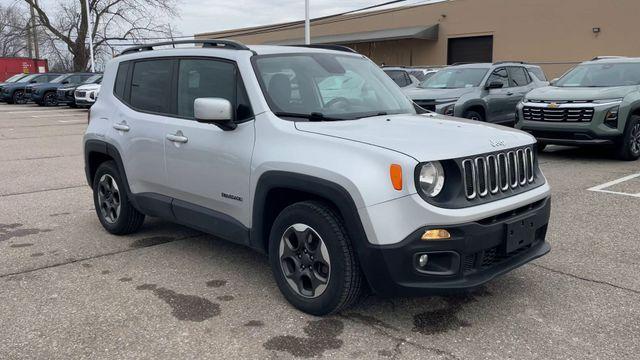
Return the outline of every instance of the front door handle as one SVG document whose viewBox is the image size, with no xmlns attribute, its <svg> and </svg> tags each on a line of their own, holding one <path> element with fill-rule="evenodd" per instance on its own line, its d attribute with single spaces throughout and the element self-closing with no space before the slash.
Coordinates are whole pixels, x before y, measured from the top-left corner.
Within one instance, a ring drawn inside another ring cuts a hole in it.
<svg viewBox="0 0 640 360">
<path fill-rule="evenodd" d="M 174 134 L 167 134 L 166 137 L 167 140 L 177 143 L 186 143 L 188 142 L 188 138 L 183 135 L 182 131 L 179 131 Z"/>
<path fill-rule="evenodd" d="M 507 92 L 507 95 L 510 96 L 514 95 L 514 93 L 512 92 Z"/>
<path fill-rule="evenodd" d="M 124 121 L 121 123 L 117 123 L 113 125 L 113 128 L 120 131 L 127 132 L 131 129 L 130 128 Z"/>
</svg>

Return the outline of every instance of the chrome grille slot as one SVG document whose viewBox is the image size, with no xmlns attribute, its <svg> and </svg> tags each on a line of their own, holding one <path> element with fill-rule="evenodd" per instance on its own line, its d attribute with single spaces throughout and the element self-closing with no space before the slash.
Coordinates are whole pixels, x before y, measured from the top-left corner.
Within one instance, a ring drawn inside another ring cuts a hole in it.
<svg viewBox="0 0 640 360">
<path fill-rule="evenodd" d="M 527 160 L 527 179 L 529 183 L 533 182 L 535 177 L 534 164 L 533 152 L 530 148 L 526 148 L 525 151 L 525 156 Z"/>
<path fill-rule="evenodd" d="M 518 168 L 517 159 L 515 155 L 515 152 L 511 151 L 507 153 L 507 159 L 509 166 L 509 170 L 508 177 L 509 183 L 512 188 L 516 188 L 518 184 Z"/>
<path fill-rule="evenodd" d="M 475 167 L 473 161 L 469 159 L 462 161 L 462 165 L 464 174 L 463 178 L 465 190 L 465 196 L 470 200 L 476 198 L 476 192 L 475 188 L 476 174 Z"/>
<path fill-rule="evenodd" d="M 503 191 L 507 190 L 509 186 L 508 177 L 509 171 L 509 167 L 507 159 L 505 154 L 501 152 L 498 156 L 499 176 L 500 182 L 499 180 L 501 190 Z"/>
<path fill-rule="evenodd" d="M 520 149 L 516 151 L 516 156 L 518 164 L 518 180 L 520 185 L 522 185 L 526 184 L 527 180 L 527 166 L 525 157 L 524 152 L 524 150 Z"/>
<path fill-rule="evenodd" d="M 529 147 L 525 147 L 506 151 L 472 158 L 463 159 L 461 162 L 465 197 L 469 200 L 494 196 L 498 196 L 503 193 L 511 193 L 520 189 L 526 187 L 535 182 L 535 173 L 536 173 L 534 153 L 533 148 Z"/>
<path fill-rule="evenodd" d="M 488 183 L 487 168 L 486 161 L 483 157 L 475 158 L 475 162 L 477 177 L 477 192 L 479 196 L 483 197 L 488 194 Z"/>
<path fill-rule="evenodd" d="M 497 193 L 499 190 L 499 177 L 500 179 L 499 173 L 497 159 L 495 155 L 489 155 L 487 158 L 487 167 L 489 180 L 488 184 L 490 192 L 493 194 Z"/>
</svg>

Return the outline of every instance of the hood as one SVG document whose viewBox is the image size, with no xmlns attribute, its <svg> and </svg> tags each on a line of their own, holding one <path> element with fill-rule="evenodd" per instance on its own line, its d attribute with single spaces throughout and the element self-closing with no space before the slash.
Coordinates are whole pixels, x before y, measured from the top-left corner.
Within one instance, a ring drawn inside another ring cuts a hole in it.
<svg viewBox="0 0 640 360">
<path fill-rule="evenodd" d="M 79 86 L 77 85 L 66 85 L 58 88 L 58 90 L 67 91 L 74 90 Z"/>
<path fill-rule="evenodd" d="M 101 85 L 99 84 L 95 84 L 88 84 L 82 85 L 77 87 L 76 90 L 83 90 L 85 91 L 96 90 L 100 89 Z"/>
<path fill-rule="evenodd" d="M 526 97 L 529 99 L 550 101 L 587 100 L 595 100 L 619 98 L 623 98 L 631 92 L 638 91 L 639 86 L 631 86 L 609 87 L 602 88 L 586 87 L 564 87 L 546 86 L 548 87 L 537 88 L 528 93 Z"/>
<path fill-rule="evenodd" d="M 464 95 L 474 91 L 478 88 L 468 88 L 444 89 L 426 89 L 417 87 L 415 88 L 406 90 L 405 93 L 408 96 L 413 100 L 434 100 L 445 99 L 458 98 Z"/>
<path fill-rule="evenodd" d="M 443 160 L 485 153 L 534 143 L 535 139 L 530 135 L 521 131 L 497 125 L 433 114 L 424 115 L 404 115 L 380 116 L 356 120 L 327 122 L 295 122 L 296 128 L 301 131 L 350 140 L 385 148 L 405 154 L 419 161 Z M 498 142 L 500 146 L 495 147 Z"/>
</svg>

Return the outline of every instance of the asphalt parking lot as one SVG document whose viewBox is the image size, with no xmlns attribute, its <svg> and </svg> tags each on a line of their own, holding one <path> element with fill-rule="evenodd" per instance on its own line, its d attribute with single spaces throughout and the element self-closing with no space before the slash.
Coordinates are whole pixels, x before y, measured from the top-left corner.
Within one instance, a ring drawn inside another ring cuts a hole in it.
<svg viewBox="0 0 640 360">
<path fill-rule="evenodd" d="M 273 282 L 266 258 L 249 250 L 187 228 L 152 219 L 135 236 L 115 237 L 102 230 L 94 212 L 91 192 L 84 177 L 81 138 L 86 125 L 86 110 L 0 104 L 0 331 L 0 359 L 137 358 L 324 358 L 520 359 L 633 359 L 640 351 L 640 175 L 640 162 L 621 162 L 607 156 L 602 150 L 552 147 L 540 157 L 541 166 L 553 188 L 553 207 L 548 239 L 553 249 L 549 255 L 491 282 L 472 294 L 443 297 L 381 299 L 370 295 L 358 306 L 334 317 L 317 318 L 303 314 L 288 305 Z"/>
</svg>

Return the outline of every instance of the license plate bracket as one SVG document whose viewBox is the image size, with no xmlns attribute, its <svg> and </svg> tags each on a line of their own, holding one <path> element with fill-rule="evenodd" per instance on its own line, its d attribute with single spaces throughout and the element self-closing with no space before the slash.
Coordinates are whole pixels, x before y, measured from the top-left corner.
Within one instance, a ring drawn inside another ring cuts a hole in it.
<svg viewBox="0 0 640 360">
<path fill-rule="evenodd" d="M 535 216 L 532 216 L 525 218 L 506 223 L 506 235 L 505 252 L 508 254 L 532 243 L 535 238 L 535 230 L 537 229 Z"/>
</svg>

